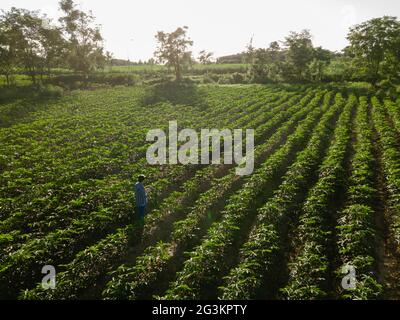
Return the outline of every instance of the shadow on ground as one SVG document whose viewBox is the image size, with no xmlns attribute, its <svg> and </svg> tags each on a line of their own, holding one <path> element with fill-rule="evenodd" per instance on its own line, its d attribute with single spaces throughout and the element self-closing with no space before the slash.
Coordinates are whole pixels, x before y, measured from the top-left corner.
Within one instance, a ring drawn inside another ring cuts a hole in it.
<svg viewBox="0 0 400 320">
<path fill-rule="evenodd" d="M 203 110 L 209 107 L 204 97 L 204 91 L 197 85 L 192 81 L 185 79 L 180 82 L 172 81 L 167 81 L 155 84 L 146 88 L 146 91 L 142 99 L 141 104 L 142 106 L 146 106 L 158 103 L 164 102 L 168 102 L 172 104 L 178 104 L 189 105 L 201 108 Z"/>
<path fill-rule="evenodd" d="M 54 86 L 0 86 L 0 127 L 8 127 L 18 122 L 30 113 L 35 111 L 45 105 L 45 103 L 52 100 L 55 101 L 63 95 L 63 91 L 61 88 Z"/>
</svg>

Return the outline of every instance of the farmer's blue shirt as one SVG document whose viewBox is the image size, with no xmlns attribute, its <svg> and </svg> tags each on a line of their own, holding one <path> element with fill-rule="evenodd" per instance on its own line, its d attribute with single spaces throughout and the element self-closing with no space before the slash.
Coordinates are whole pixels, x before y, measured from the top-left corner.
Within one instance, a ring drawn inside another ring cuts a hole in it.
<svg viewBox="0 0 400 320">
<path fill-rule="evenodd" d="M 144 187 L 142 183 L 138 182 L 136 182 L 135 187 L 135 192 L 136 206 L 140 207 L 142 206 L 146 206 L 147 204 L 147 195 Z"/>
</svg>

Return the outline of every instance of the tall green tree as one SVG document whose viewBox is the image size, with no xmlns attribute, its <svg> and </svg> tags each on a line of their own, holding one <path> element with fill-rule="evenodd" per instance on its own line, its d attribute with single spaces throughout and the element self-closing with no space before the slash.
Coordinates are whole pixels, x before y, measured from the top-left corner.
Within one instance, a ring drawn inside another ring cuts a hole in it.
<svg viewBox="0 0 400 320">
<path fill-rule="evenodd" d="M 11 78 L 15 71 L 16 67 L 15 59 L 15 55 L 10 46 L 5 44 L 2 40 L 0 40 L 0 44 L 2 42 L 0 46 L 0 74 L 4 76 L 6 79 L 6 84 L 9 85 L 11 84 Z"/>
<path fill-rule="evenodd" d="M 251 43 L 247 46 L 247 50 L 246 54 L 247 60 L 250 65 L 248 70 L 249 76 L 251 82 L 260 83 L 264 83 L 272 81 L 275 82 L 279 81 L 280 77 L 280 73 L 281 63 L 285 60 L 285 55 L 277 41 L 275 41 L 270 44 L 268 48 L 254 48 Z"/>
<path fill-rule="evenodd" d="M 30 11 L 23 9 L 18 9 L 13 7 L 7 12 L 3 11 L 0 17 L 0 67 L 2 74 L 6 76 L 7 82 L 9 84 L 9 78 L 17 69 L 21 69 L 32 78 L 33 83 L 36 83 L 38 73 L 42 76 L 45 70 L 50 71 L 50 68 L 55 66 L 57 62 L 62 60 L 60 56 L 64 46 L 61 30 L 51 25 L 50 21 L 44 16 L 40 15 L 39 11 Z"/>
<path fill-rule="evenodd" d="M 263 48 L 254 48 L 250 46 L 248 48 L 247 55 L 249 63 L 250 63 L 248 71 L 250 81 L 256 83 L 264 83 L 268 82 L 268 59 L 267 50 Z"/>
<path fill-rule="evenodd" d="M 7 57 L 11 53 L 15 55 L 15 60 L 19 66 L 23 68 L 28 75 L 31 76 L 33 83 L 36 83 L 36 77 L 39 70 L 42 57 L 43 48 L 40 35 L 40 30 L 42 27 L 42 21 L 37 11 L 30 11 L 13 7 L 7 12 L 3 12 L 1 19 L 2 30 L 4 30 L 2 39 L 6 38 L 5 43 L 2 48 L 8 51 L 3 54 Z"/>
<path fill-rule="evenodd" d="M 188 26 L 177 28 L 174 32 L 168 33 L 161 31 L 157 32 L 155 37 L 158 45 L 156 50 L 154 54 L 157 60 L 161 63 L 165 63 L 169 66 L 173 68 L 175 75 L 177 81 L 181 81 L 182 77 L 182 68 L 185 61 L 188 61 L 188 47 L 193 45 L 193 41 L 187 36 L 187 32 Z"/>
<path fill-rule="evenodd" d="M 322 48 L 323 47 L 316 47 L 313 51 L 313 57 L 312 61 L 308 64 L 310 80 L 313 82 L 321 82 L 326 72 L 327 68 L 330 63 L 330 61 L 334 58 L 334 54 L 330 51 Z"/>
<path fill-rule="evenodd" d="M 62 0 L 60 3 L 60 7 L 64 14 L 60 19 L 64 31 L 67 37 L 67 51 L 66 60 L 70 68 L 76 72 L 82 73 L 87 80 L 89 73 L 98 68 L 104 67 L 107 58 L 103 52 L 103 39 L 101 35 L 99 26 L 94 23 L 95 18 L 91 12 L 86 13 L 76 8 L 76 6 L 72 0 Z"/>
<path fill-rule="evenodd" d="M 50 77 L 51 73 L 51 68 L 63 66 L 64 62 L 64 58 L 66 54 L 66 50 L 67 44 L 63 37 L 61 28 L 57 26 L 51 24 L 51 21 L 45 17 L 42 20 L 42 26 L 39 31 L 42 45 L 42 70 L 47 72 Z"/>
<path fill-rule="evenodd" d="M 6 80 L 7 85 L 10 85 L 12 76 L 15 72 L 18 65 L 18 61 L 16 53 L 15 43 L 12 36 L 14 32 L 11 29 L 9 25 L 5 23 L 4 14 L 5 16 L 4 10 L 0 20 L 0 74 L 4 76 Z"/>
<path fill-rule="evenodd" d="M 300 32 L 290 32 L 290 35 L 285 38 L 284 44 L 286 52 L 286 64 L 284 69 L 285 75 L 289 80 L 302 81 L 306 80 L 308 76 L 308 66 L 313 59 L 314 50 L 312 42 L 312 36 L 309 30 L 304 30 Z"/>
<path fill-rule="evenodd" d="M 390 78 L 393 80 L 398 80 L 400 76 L 400 22 L 394 17 L 385 16 L 381 18 L 375 18 L 352 27 L 349 32 L 347 38 L 351 45 L 346 49 L 347 54 L 354 58 L 354 62 L 358 70 L 371 82 L 375 85 L 380 79 Z"/>
<path fill-rule="evenodd" d="M 268 62 L 268 71 L 267 71 L 269 79 L 274 82 L 278 82 L 281 78 L 281 74 L 282 64 L 285 60 L 285 53 L 281 47 L 278 41 L 272 41 L 266 51 L 267 58 Z"/>
</svg>

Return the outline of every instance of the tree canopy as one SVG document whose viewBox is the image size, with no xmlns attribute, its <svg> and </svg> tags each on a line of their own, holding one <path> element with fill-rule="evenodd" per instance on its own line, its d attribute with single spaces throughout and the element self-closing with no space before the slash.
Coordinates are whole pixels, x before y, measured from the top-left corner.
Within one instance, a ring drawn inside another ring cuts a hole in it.
<svg viewBox="0 0 400 320">
<path fill-rule="evenodd" d="M 67 40 L 67 50 L 66 59 L 71 69 L 77 72 L 81 72 L 85 75 L 87 75 L 96 68 L 104 66 L 106 60 L 106 56 L 103 51 L 102 38 L 99 27 L 94 24 L 94 17 L 91 12 L 87 13 L 77 9 L 72 0 L 62 0 L 60 3 L 60 7 L 66 16 L 61 17 L 60 21 L 65 32 Z"/>
<path fill-rule="evenodd" d="M 389 80 L 398 80 L 400 75 L 400 22 L 395 17 L 383 16 L 385 17 L 372 19 L 357 25 L 351 28 L 347 37 L 351 45 L 346 50 L 347 54 L 351 55 L 354 59 L 354 63 L 361 74 L 366 76 L 368 80 L 374 83 L 384 78 L 389 78 Z"/>
<path fill-rule="evenodd" d="M 173 68 L 177 81 L 180 81 L 182 77 L 182 66 L 184 62 L 189 60 L 190 56 L 188 48 L 193 45 L 193 41 L 188 38 L 187 33 L 188 26 L 183 26 L 185 27 L 180 27 L 171 33 L 167 33 L 162 31 L 157 32 L 155 37 L 157 41 L 157 48 L 154 54 L 157 59 L 159 63 L 165 63 Z"/>
<path fill-rule="evenodd" d="M 32 11 L 12 7 L 8 12 L 2 11 L 0 18 L 0 71 L 6 78 L 7 84 L 10 84 L 11 76 L 18 70 L 22 70 L 32 78 L 33 83 L 36 83 L 37 75 L 43 76 L 46 71 L 49 75 L 51 69 L 62 66 L 86 75 L 97 68 L 104 66 L 107 56 L 103 51 L 102 37 L 98 26 L 94 24 L 94 18 L 92 14 L 78 10 L 72 0 L 62 0 L 59 5 L 65 15 L 60 18 L 60 25 L 56 25 L 49 19 L 38 11 Z"/>
</svg>

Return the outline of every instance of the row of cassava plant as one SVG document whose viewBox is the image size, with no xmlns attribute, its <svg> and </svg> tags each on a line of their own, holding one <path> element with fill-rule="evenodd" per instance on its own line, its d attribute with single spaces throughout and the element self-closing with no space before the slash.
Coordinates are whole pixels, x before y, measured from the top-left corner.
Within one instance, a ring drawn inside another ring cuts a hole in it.
<svg viewBox="0 0 400 320">
<path fill-rule="evenodd" d="M 397 245 L 400 245 L 400 159 L 400 147 L 398 137 L 398 133 L 388 122 L 386 110 L 377 97 L 371 97 L 371 102 L 373 107 L 372 112 L 372 117 L 374 125 L 379 137 L 379 147 L 382 153 L 382 161 L 386 187 L 388 194 L 388 206 L 391 223 L 390 224 L 390 232 L 393 233 L 393 236 Z"/>
<path fill-rule="evenodd" d="M 338 283 L 340 283 L 343 276 L 343 266 L 350 266 L 355 268 L 356 276 L 355 288 L 349 290 L 345 290 L 340 286 L 339 294 L 343 299 L 364 300 L 376 299 L 381 295 L 383 287 L 378 283 L 376 271 L 375 250 L 374 241 L 376 235 L 374 225 L 374 204 L 377 190 L 374 188 L 376 161 L 374 156 L 373 137 L 373 132 L 369 116 L 370 106 L 366 97 L 361 97 L 358 111 L 356 119 L 356 141 L 354 149 L 354 155 L 351 164 L 351 175 L 349 179 L 347 194 L 347 203 L 343 210 L 339 212 L 337 224 L 337 251 L 339 255 L 341 265 L 337 271 L 338 277 Z"/>
<path fill-rule="evenodd" d="M 103 296 L 108 299 L 125 298 L 135 299 L 143 296 L 144 283 L 134 279 L 146 279 L 147 288 L 154 285 L 161 274 L 166 272 L 168 262 L 178 255 L 184 249 L 190 247 L 193 242 L 199 238 L 199 232 L 203 220 L 211 218 L 208 214 L 215 203 L 219 203 L 226 196 L 226 192 L 234 182 L 235 178 L 234 172 L 217 181 L 206 193 L 204 193 L 186 218 L 175 223 L 172 233 L 172 240 L 168 244 L 162 243 L 164 250 L 159 251 L 159 246 L 155 246 L 151 248 L 141 257 L 139 261 L 151 264 L 146 266 L 137 263 L 132 267 L 122 265 L 117 271 L 113 273 L 113 278 L 108 284 Z M 297 122 L 309 112 L 315 108 L 315 101 L 319 101 L 322 95 L 317 95 L 314 101 L 307 108 L 301 107 L 304 102 L 297 107 L 298 112 L 284 125 L 264 144 L 259 147 L 256 152 L 256 159 L 266 157 L 261 155 L 267 150 L 270 154 L 279 144 L 284 134 Z M 162 256 L 164 263 L 154 265 L 153 261 L 160 261 L 157 259 L 146 259 L 145 255 L 154 254 L 158 256 Z M 151 282 L 148 277 L 139 274 L 147 269 L 158 270 L 152 273 Z M 127 285 L 126 281 L 131 281 Z"/>
<path fill-rule="evenodd" d="M 268 202 L 258 210 L 257 220 L 250 234 L 249 238 L 240 251 L 240 260 L 237 266 L 231 270 L 225 280 L 225 285 L 220 288 L 222 299 L 250 299 L 258 296 L 264 282 L 268 280 L 266 276 L 277 272 L 276 267 L 285 258 L 282 254 L 287 248 L 287 239 L 288 225 L 294 222 L 306 189 L 313 180 L 316 169 L 333 132 L 337 114 L 343 109 L 344 101 L 342 95 L 338 93 L 333 105 L 320 121 L 305 149 L 298 154 L 295 161 L 285 175 L 282 183 Z M 267 282 L 267 286 L 272 285 Z"/>
<path fill-rule="evenodd" d="M 285 299 L 319 299 L 328 297 L 330 286 L 330 270 L 329 247 L 332 234 L 331 226 L 341 189 L 344 185 L 346 172 L 346 163 L 351 135 L 351 113 L 357 103 L 357 99 L 353 94 L 348 101 L 336 127 L 332 143 L 324 160 L 319 170 L 319 180 L 311 190 L 300 212 L 300 220 L 295 234 L 294 255 L 289 264 L 289 279 L 287 285 L 282 289 Z"/>
<path fill-rule="evenodd" d="M 177 273 L 176 280 L 172 282 L 166 294 L 163 298 L 168 299 L 192 299 L 209 297 L 210 289 L 216 287 L 221 276 L 228 266 L 226 258 L 238 237 L 240 228 L 246 218 L 250 218 L 252 210 L 258 206 L 259 199 L 262 198 L 265 189 L 270 187 L 284 172 L 292 156 L 306 141 L 312 130 L 314 124 L 322 113 L 329 108 L 327 103 L 322 106 L 313 110 L 289 138 L 286 143 L 270 156 L 252 176 L 242 189 L 230 198 L 223 212 L 223 220 L 212 225 L 202 243 L 189 253 L 182 270 Z"/>
</svg>

